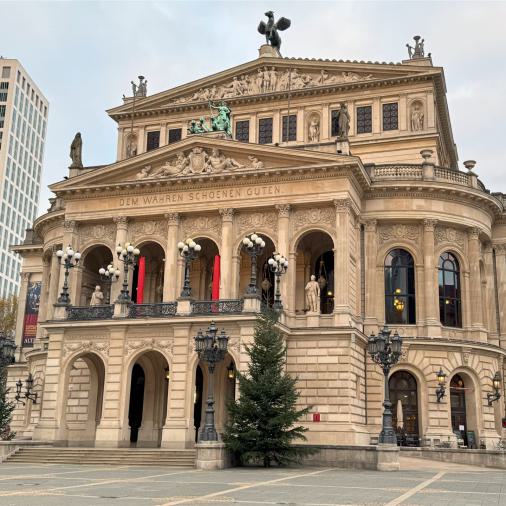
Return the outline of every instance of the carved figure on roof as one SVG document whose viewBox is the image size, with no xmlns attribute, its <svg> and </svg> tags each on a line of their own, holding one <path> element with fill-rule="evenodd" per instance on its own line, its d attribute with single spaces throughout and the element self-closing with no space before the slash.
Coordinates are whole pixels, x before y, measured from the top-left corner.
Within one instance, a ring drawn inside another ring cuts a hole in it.
<svg viewBox="0 0 506 506">
<path fill-rule="evenodd" d="M 70 168 L 83 168 L 82 157 L 82 140 L 80 132 L 77 132 L 71 144 L 70 151 L 70 157 L 72 161 Z"/>
<path fill-rule="evenodd" d="M 175 160 L 168 161 L 153 175 L 156 177 L 167 177 L 181 173 L 183 173 L 187 168 L 189 164 L 189 159 L 182 152 L 177 154 Z"/>
<path fill-rule="evenodd" d="M 346 103 L 340 103 L 340 108 L 337 113 L 335 120 L 337 123 L 337 135 L 338 139 L 348 139 L 348 134 L 350 127 L 350 116 L 347 107 Z"/>
<path fill-rule="evenodd" d="M 258 158 L 252 155 L 251 155 L 247 157 L 249 159 L 251 163 L 250 164 L 251 168 L 256 169 L 261 169 L 265 168 L 265 165 L 263 161 L 258 160 Z"/>
<path fill-rule="evenodd" d="M 184 174 L 191 174 L 195 173 L 197 174 L 210 172 L 208 168 L 207 159 L 208 161 L 208 155 L 203 148 L 199 147 L 194 147 L 188 156 L 189 166 L 184 170 Z"/>
<path fill-rule="evenodd" d="M 232 132 L 231 117 L 230 119 L 231 112 L 230 108 L 223 102 L 216 106 L 212 102 L 208 102 L 211 109 L 217 109 L 219 113 L 215 116 L 211 117 L 211 127 L 213 131 L 224 131 L 227 135 L 231 136 Z"/>
<path fill-rule="evenodd" d="M 141 180 L 141 179 L 145 179 L 149 177 L 152 177 L 150 173 L 151 171 L 151 167 L 152 166 L 148 165 L 144 167 L 136 174 L 136 179 Z"/>
<path fill-rule="evenodd" d="M 208 157 L 207 168 L 209 172 L 221 172 L 225 170 L 231 170 L 235 168 L 242 168 L 242 165 L 238 163 L 235 159 L 231 158 L 227 158 L 220 150 L 216 148 L 212 148 L 211 153 Z"/>
<path fill-rule="evenodd" d="M 199 120 L 194 119 L 190 120 L 189 125 L 187 129 L 188 134 L 197 134 L 204 133 L 210 131 L 209 127 L 206 125 L 204 116 L 203 118 L 202 116 Z"/>
<path fill-rule="evenodd" d="M 132 90 L 133 96 L 143 98 L 147 96 L 147 81 L 144 76 L 140 75 L 141 76 L 138 76 L 139 81 L 138 85 L 132 81 L 131 80 Z"/>
<path fill-rule="evenodd" d="M 273 11 L 268 11 L 264 14 L 268 19 L 267 23 L 261 21 L 258 26 L 258 32 L 266 36 L 266 43 L 270 45 L 279 51 L 281 46 L 281 39 L 278 32 L 283 31 L 289 28 L 292 22 L 288 19 L 283 17 L 279 18 L 277 22 L 274 21 L 274 15 Z"/>
<path fill-rule="evenodd" d="M 409 58 L 412 59 L 423 58 L 425 57 L 424 48 L 424 39 L 423 39 L 418 35 L 417 35 L 413 37 L 413 38 L 415 42 L 415 46 L 413 47 L 408 44 L 405 45 L 408 49 Z"/>
</svg>

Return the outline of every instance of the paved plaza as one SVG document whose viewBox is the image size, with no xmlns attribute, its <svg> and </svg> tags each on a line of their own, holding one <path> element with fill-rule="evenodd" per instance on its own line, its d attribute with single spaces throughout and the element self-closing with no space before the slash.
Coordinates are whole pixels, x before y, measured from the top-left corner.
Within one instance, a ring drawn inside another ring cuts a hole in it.
<svg viewBox="0 0 506 506">
<path fill-rule="evenodd" d="M 269 505 L 366 505 L 404 506 L 426 505 L 451 506 L 506 505 L 506 472 L 503 471 L 402 458 L 402 470 L 396 473 L 320 468 L 266 469 L 232 469 L 221 471 L 201 471 L 175 468 L 122 466 L 118 467 L 63 465 L 34 465 L 0 464 L 0 505 L 5 506 L 57 506 L 134 505 L 176 505 L 181 504 L 204 505 L 214 504 Z"/>
</svg>

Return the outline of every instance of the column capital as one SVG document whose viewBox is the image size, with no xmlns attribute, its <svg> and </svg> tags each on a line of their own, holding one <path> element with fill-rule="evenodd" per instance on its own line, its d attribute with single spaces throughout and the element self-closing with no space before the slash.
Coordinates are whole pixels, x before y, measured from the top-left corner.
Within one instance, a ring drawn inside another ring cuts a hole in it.
<svg viewBox="0 0 506 506">
<path fill-rule="evenodd" d="M 178 225 L 180 221 L 180 214 L 178 213 L 167 213 L 163 215 L 166 219 L 169 225 Z"/>
<path fill-rule="evenodd" d="M 21 272 L 20 274 L 22 283 L 27 283 L 29 280 L 31 273 L 29 272 Z"/>
<path fill-rule="evenodd" d="M 375 232 L 377 227 L 378 220 L 376 219 L 365 219 L 363 222 L 364 227 L 366 232 Z"/>
<path fill-rule="evenodd" d="M 77 225 L 76 221 L 74 220 L 63 220 L 63 224 L 64 232 L 68 232 L 72 233 L 76 231 Z"/>
<path fill-rule="evenodd" d="M 347 198 L 335 199 L 334 198 L 333 203 L 335 207 L 335 208 L 338 213 L 350 211 L 354 211 L 353 204 L 352 200 L 350 198 L 346 197 Z"/>
<path fill-rule="evenodd" d="M 117 217 L 113 217 L 113 222 L 116 223 L 117 226 L 126 226 L 128 222 L 128 217 L 124 216 L 115 216 Z"/>
<path fill-rule="evenodd" d="M 218 210 L 220 214 L 223 222 L 232 222 L 234 213 L 236 211 L 232 208 L 222 208 Z"/>
<path fill-rule="evenodd" d="M 492 245 L 494 250 L 497 256 L 498 255 L 506 255 L 506 243 L 497 244 L 495 243 L 493 244 Z"/>
<path fill-rule="evenodd" d="M 468 233 L 471 240 L 472 239 L 478 240 L 481 232 L 481 229 L 478 227 L 472 227 L 468 229 Z"/>
<path fill-rule="evenodd" d="M 291 205 L 289 204 L 278 204 L 274 206 L 276 208 L 278 212 L 278 216 L 284 218 L 288 218 L 291 209 Z"/>
<path fill-rule="evenodd" d="M 438 222 L 438 220 L 437 219 L 427 218 L 423 220 L 423 222 L 424 230 L 430 232 L 434 232 L 434 229 Z"/>
</svg>

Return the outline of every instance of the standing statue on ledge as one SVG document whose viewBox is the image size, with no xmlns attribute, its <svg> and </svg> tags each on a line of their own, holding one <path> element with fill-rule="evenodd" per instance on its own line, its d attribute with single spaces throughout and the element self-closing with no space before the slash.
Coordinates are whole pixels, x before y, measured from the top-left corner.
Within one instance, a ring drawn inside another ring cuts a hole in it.
<svg viewBox="0 0 506 506">
<path fill-rule="evenodd" d="M 213 131 L 224 131 L 227 135 L 232 136 L 231 111 L 229 107 L 222 101 L 218 106 L 214 105 L 211 101 L 209 104 L 210 109 L 217 109 L 219 113 L 215 116 L 211 116 L 211 127 Z"/>
<path fill-rule="evenodd" d="M 306 301 L 306 305 L 308 309 L 308 312 L 315 313 L 320 313 L 320 287 L 317 281 L 315 275 L 311 275 L 310 281 L 306 285 L 305 289 Z"/>
<path fill-rule="evenodd" d="M 144 76 L 140 75 L 141 76 L 138 76 L 139 81 L 138 85 L 131 81 L 132 87 L 133 96 L 143 98 L 147 96 L 147 81 Z"/>
<path fill-rule="evenodd" d="M 405 45 L 408 49 L 409 58 L 412 59 L 423 58 L 425 57 L 424 48 L 424 39 L 423 39 L 418 35 L 417 35 L 412 38 L 415 40 L 415 46 L 413 47 L 408 44 Z M 429 56 L 430 58 L 430 53 Z"/>
<path fill-rule="evenodd" d="M 279 35 L 278 31 L 283 31 L 289 28 L 292 22 L 289 19 L 282 17 L 275 23 L 274 20 L 274 15 L 273 11 L 268 11 L 264 14 L 268 19 L 267 23 L 261 21 L 258 26 L 258 32 L 266 36 L 266 43 L 271 45 L 271 46 L 279 51 L 281 44 L 281 39 Z"/>
<path fill-rule="evenodd" d="M 340 108 L 337 112 L 335 121 L 337 122 L 337 138 L 343 140 L 348 139 L 348 134 L 350 127 L 350 116 L 347 107 L 346 103 L 341 103 Z"/>
<path fill-rule="evenodd" d="M 70 157 L 72 161 L 70 168 L 83 168 L 82 157 L 82 140 L 81 135 L 78 131 L 75 136 L 71 144 L 70 151 Z"/>
<path fill-rule="evenodd" d="M 102 305 L 103 303 L 104 296 L 99 285 L 96 285 L 95 290 L 92 294 L 90 302 L 90 306 L 93 306 Z"/>
<path fill-rule="evenodd" d="M 311 142 L 319 142 L 320 138 L 320 124 L 319 119 L 317 116 L 313 116 L 311 119 L 309 126 L 309 134 L 308 134 L 310 143 Z"/>
</svg>

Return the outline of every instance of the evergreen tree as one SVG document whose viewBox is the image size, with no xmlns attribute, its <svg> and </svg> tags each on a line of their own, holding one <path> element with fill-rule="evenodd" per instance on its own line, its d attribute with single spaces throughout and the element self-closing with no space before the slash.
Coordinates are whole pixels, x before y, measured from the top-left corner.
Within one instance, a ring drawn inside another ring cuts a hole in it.
<svg viewBox="0 0 506 506">
<path fill-rule="evenodd" d="M 297 440 L 306 440 L 305 433 L 307 428 L 296 424 L 300 418 L 308 413 L 309 408 L 297 409 L 296 404 L 299 394 L 296 388 L 296 380 L 285 373 L 285 364 L 286 348 L 277 325 L 277 313 L 269 312 L 258 315 L 255 328 L 253 345 L 247 348 L 250 361 L 247 374 L 238 373 L 240 397 L 228 405 L 229 420 L 225 428 L 224 441 L 226 445 L 239 459 L 241 463 L 252 462 L 261 463 L 268 468 L 272 463 L 283 464 L 297 461 L 304 455 L 311 453 L 311 449 L 292 445 Z"/>
<path fill-rule="evenodd" d="M 7 399 L 6 376 L 6 368 L 2 369 L 0 364 L 0 440 L 10 440 L 15 437 L 15 433 L 10 430 L 10 424 L 15 404 Z"/>
</svg>

